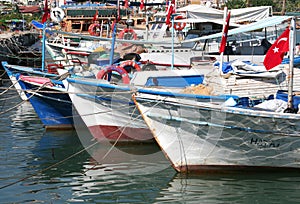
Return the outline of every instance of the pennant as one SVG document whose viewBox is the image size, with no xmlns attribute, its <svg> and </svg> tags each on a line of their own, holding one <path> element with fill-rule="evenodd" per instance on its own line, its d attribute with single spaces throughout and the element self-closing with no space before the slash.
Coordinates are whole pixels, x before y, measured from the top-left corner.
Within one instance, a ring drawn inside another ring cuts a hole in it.
<svg viewBox="0 0 300 204">
<path fill-rule="evenodd" d="M 144 0 L 141 0 L 140 7 L 141 11 L 144 7 Z"/>
<path fill-rule="evenodd" d="M 168 7 L 166 20 L 166 24 L 169 25 L 171 22 L 171 15 L 175 13 L 176 12 L 175 9 L 175 0 L 172 0 Z"/>
<path fill-rule="evenodd" d="M 125 0 L 124 5 L 125 8 L 128 8 L 129 7 L 128 0 Z"/>
<path fill-rule="evenodd" d="M 93 21 L 97 21 L 98 17 L 98 11 L 97 9 L 93 17 Z"/>
<path fill-rule="evenodd" d="M 44 23 L 49 19 L 50 15 L 50 11 L 48 7 L 48 2 L 49 1 L 45 0 L 44 10 L 44 14 L 43 14 L 41 23 Z"/>
<path fill-rule="evenodd" d="M 279 37 L 273 44 L 269 49 L 265 56 L 264 61 L 263 63 L 267 70 L 269 70 L 278 65 L 281 64 L 282 61 L 285 53 L 289 51 L 289 36 L 290 30 L 288 27 Z"/>
<path fill-rule="evenodd" d="M 229 27 L 230 17 L 230 12 L 228 12 L 225 24 L 223 31 L 221 42 L 219 50 L 219 53 L 221 53 L 225 51 L 225 49 L 227 41 L 227 36 Z"/>
</svg>

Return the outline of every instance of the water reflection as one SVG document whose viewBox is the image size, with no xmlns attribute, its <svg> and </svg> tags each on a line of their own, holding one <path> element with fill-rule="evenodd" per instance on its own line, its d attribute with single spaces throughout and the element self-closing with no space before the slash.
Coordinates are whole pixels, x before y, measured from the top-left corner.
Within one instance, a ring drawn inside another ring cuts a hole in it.
<svg viewBox="0 0 300 204">
<path fill-rule="evenodd" d="M 176 203 L 197 203 L 197 201 L 201 203 L 281 203 L 285 202 L 290 203 L 299 203 L 300 199 L 298 192 L 300 188 L 298 184 L 300 180 L 300 173 L 287 174 L 283 172 L 281 173 L 274 173 L 270 172 L 270 173 L 237 174 L 203 175 L 195 175 L 191 176 L 176 174 L 166 188 L 162 189 L 160 195 L 157 199 L 157 203 L 165 202 Z"/>
<path fill-rule="evenodd" d="M 85 168 L 84 173 L 82 176 L 74 178 L 72 184 L 73 194 L 69 201 L 89 203 L 116 203 L 114 202 L 123 203 L 153 203 L 159 195 L 160 191 L 170 180 L 174 174 L 174 169 L 169 168 L 161 172 L 157 172 L 153 174 L 145 176 L 122 174 L 117 170 L 113 170 L 119 165 L 116 165 L 112 168 L 109 164 L 95 165 L 86 163 L 83 167 Z M 120 163 L 119 166 L 120 168 L 125 164 Z"/>
<path fill-rule="evenodd" d="M 0 187 L 15 182 L 16 183 L 6 188 L 0 189 L 0 203 L 141 203 L 280 203 L 300 203 L 299 189 L 300 174 L 284 172 L 278 173 L 258 173 L 198 175 L 187 175 L 177 174 L 170 166 L 168 161 L 160 151 L 156 144 L 129 146 L 116 146 L 116 149 L 110 150 L 110 146 L 104 146 L 100 144 L 91 148 L 89 152 L 85 151 L 76 131 L 45 131 L 29 102 L 23 104 L 0 116 Z M 19 99 L 8 99 L 1 95 L 0 99 L 5 99 L 1 110 L 6 110 L 20 103 Z M 92 137 L 83 126 L 85 132 L 80 134 L 86 141 L 93 143 Z M 151 160 L 146 155 L 159 154 Z M 7 97 L 17 93 L 9 93 Z M 163 169 L 156 169 L 162 165 Z M 141 174 L 144 170 L 147 174 Z"/>
</svg>

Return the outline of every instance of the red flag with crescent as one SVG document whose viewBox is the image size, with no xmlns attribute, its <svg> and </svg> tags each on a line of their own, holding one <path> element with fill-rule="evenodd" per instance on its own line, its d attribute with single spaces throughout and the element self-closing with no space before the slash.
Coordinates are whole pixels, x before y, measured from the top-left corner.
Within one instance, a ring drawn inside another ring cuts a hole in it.
<svg viewBox="0 0 300 204">
<path fill-rule="evenodd" d="M 98 10 L 96 10 L 96 12 L 93 17 L 93 21 L 97 21 L 98 17 Z"/>
<path fill-rule="evenodd" d="M 44 23 L 49 19 L 50 15 L 50 11 L 48 7 L 48 2 L 49 1 L 45 0 L 44 10 L 44 14 L 43 14 L 41 23 Z"/>
<path fill-rule="evenodd" d="M 128 0 L 125 0 L 124 5 L 125 8 L 128 8 L 129 6 Z"/>
<path fill-rule="evenodd" d="M 280 64 L 281 64 L 282 61 L 285 53 L 289 51 L 289 36 L 290 30 L 288 27 L 279 37 L 273 44 L 269 49 L 265 56 L 264 61 L 263 63 L 267 70 L 269 70 Z"/>
<path fill-rule="evenodd" d="M 226 21 L 223 32 L 220 46 L 219 51 L 219 53 L 221 53 L 225 51 L 226 44 L 227 40 L 227 36 L 229 27 L 230 16 L 230 12 L 228 12 L 227 16 Z"/>
<path fill-rule="evenodd" d="M 166 19 L 166 23 L 168 26 L 171 22 L 171 15 L 175 13 L 176 12 L 175 9 L 175 0 L 172 0 L 170 4 L 169 3 L 167 13 Z"/>
<path fill-rule="evenodd" d="M 141 11 L 144 7 L 144 0 L 141 0 L 140 5 L 140 6 Z"/>
</svg>

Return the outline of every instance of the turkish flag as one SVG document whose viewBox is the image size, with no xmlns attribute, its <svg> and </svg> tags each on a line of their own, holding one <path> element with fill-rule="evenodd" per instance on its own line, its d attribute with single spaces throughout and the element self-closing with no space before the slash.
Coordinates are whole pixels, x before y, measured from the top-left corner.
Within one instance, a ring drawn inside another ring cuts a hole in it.
<svg viewBox="0 0 300 204">
<path fill-rule="evenodd" d="M 290 30 L 288 27 L 273 44 L 269 49 L 265 56 L 264 61 L 263 63 L 267 70 L 269 70 L 278 65 L 282 62 L 285 52 L 288 52 L 289 50 L 289 36 Z"/>
<path fill-rule="evenodd" d="M 128 0 L 125 0 L 124 5 L 125 8 L 128 8 L 129 7 Z"/>
<path fill-rule="evenodd" d="M 171 20 L 171 15 L 175 13 L 176 12 L 175 9 L 175 0 L 172 0 L 168 7 L 166 20 L 166 24 L 169 25 L 171 23 L 170 18 Z"/>
<path fill-rule="evenodd" d="M 50 11 L 48 7 L 48 2 L 49 1 L 45 0 L 44 10 L 44 14 L 43 14 L 41 23 L 45 23 L 50 16 Z"/>
<path fill-rule="evenodd" d="M 96 10 L 96 12 L 93 17 L 93 21 L 97 21 L 98 17 L 98 10 Z"/>
<path fill-rule="evenodd" d="M 144 7 L 144 0 L 141 0 L 140 7 L 141 11 Z"/>
<path fill-rule="evenodd" d="M 229 27 L 230 16 L 230 12 L 228 12 L 225 25 L 223 32 L 220 46 L 219 51 L 219 53 L 221 53 L 225 51 L 226 44 L 227 40 L 227 36 Z"/>
</svg>

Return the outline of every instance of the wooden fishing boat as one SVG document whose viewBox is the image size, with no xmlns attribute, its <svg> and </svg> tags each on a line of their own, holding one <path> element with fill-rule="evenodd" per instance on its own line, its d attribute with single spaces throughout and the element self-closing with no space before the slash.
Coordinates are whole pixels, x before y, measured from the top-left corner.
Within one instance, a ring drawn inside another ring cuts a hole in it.
<svg viewBox="0 0 300 204">
<path fill-rule="evenodd" d="M 52 80 L 48 78 L 43 77 L 31 76 L 18 75 L 17 79 L 21 87 L 38 116 L 41 121 L 46 129 L 66 129 L 73 128 L 73 120 L 72 103 L 68 95 L 65 91 L 64 86 L 61 81 L 56 80 Z"/>
<path fill-rule="evenodd" d="M 103 77 L 110 72 L 114 71 L 115 73 L 117 70 L 122 78 L 117 81 L 109 81 L 101 79 L 68 78 L 65 85 L 68 89 L 69 94 L 74 106 L 91 133 L 94 137 L 100 141 L 119 142 L 117 143 L 128 142 L 142 143 L 147 142 L 153 142 L 153 138 L 152 135 L 137 111 L 131 99 L 132 92 L 139 87 L 144 86 L 162 86 L 174 89 L 192 84 L 197 84 L 202 83 L 203 73 L 196 70 L 184 70 L 162 71 L 145 71 L 135 72 L 131 80 L 126 72 L 127 71 L 115 67 L 106 70 L 105 74 L 102 74 Z"/>
<path fill-rule="evenodd" d="M 243 97 L 241 98 L 234 95 L 224 97 L 207 95 L 191 94 L 180 94 L 163 90 L 156 90 L 140 89 L 133 97 L 136 105 L 157 142 L 175 169 L 180 172 L 211 172 L 265 170 L 272 172 L 276 170 L 294 170 L 299 171 L 300 164 L 297 158 L 300 156 L 299 151 L 300 140 L 299 133 L 300 115 L 296 113 L 299 109 L 299 96 L 296 96 L 291 85 L 293 77 L 293 63 L 291 62 L 290 66 L 288 91 L 281 91 L 275 92 L 272 98 L 262 100 L 248 100 Z M 294 26 L 294 20 L 291 24 L 290 50 L 291 60 L 293 59 L 293 51 L 295 43 L 293 31 L 295 31 Z M 269 91 L 266 87 L 265 92 Z M 236 94 L 233 90 L 232 94 Z"/>
</svg>

